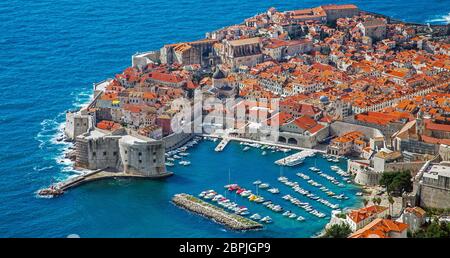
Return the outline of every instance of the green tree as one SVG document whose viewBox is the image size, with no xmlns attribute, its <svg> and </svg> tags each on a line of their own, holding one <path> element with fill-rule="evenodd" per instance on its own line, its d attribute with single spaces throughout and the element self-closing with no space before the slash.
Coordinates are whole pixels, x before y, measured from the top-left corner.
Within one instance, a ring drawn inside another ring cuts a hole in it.
<svg viewBox="0 0 450 258">
<path fill-rule="evenodd" d="M 341 223 L 343 224 L 335 224 L 328 228 L 323 236 L 323 238 L 347 238 L 352 232 L 349 225 L 345 223 Z"/>
<path fill-rule="evenodd" d="M 393 209 L 393 205 L 395 201 L 394 200 L 392 196 L 390 195 L 388 196 L 389 208 L 389 213 L 392 217 Z"/>
<path fill-rule="evenodd" d="M 443 222 L 439 222 L 436 218 L 435 220 L 418 231 L 416 233 L 412 234 L 412 237 L 417 238 L 450 238 L 450 223 Z"/>
<path fill-rule="evenodd" d="M 367 201 L 369 200 L 365 198 L 362 200 L 363 202 L 365 208 L 367 206 L 369 201 Z"/>
<path fill-rule="evenodd" d="M 384 186 L 389 194 L 391 194 L 395 196 L 400 196 L 404 191 L 408 192 L 412 191 L 412 186 L 411 175 L 409 171 L 403 171 L 401 172 L 384 172 L 380 180 L 380 185 Z"/>
</svg>

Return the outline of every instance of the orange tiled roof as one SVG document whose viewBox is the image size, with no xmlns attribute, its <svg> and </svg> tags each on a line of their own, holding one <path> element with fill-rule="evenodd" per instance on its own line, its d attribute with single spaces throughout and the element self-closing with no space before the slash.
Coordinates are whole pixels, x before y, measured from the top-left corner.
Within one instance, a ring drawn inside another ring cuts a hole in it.
<svg viewBox="0 0 450 258">
<path fill-rule="evenodd" d="M 363 228 L 355 232 L 348 237 L 351 238 L 390 238 L 390 233 L 395 232 L 400 233 L 404 231 L 408 228 L 408 224 L 403 223 L 387 219 L 378 218 L 373 221 L 367 225 Z"/>
<path fill-rule="evenodd" d="M 354 210 L 350 212 L 347 216 L 349 216 L 355 223 L 359 223 L 359 222 L 364 220 L 368 218 L 384 211 L 388 209 L 387 207 L 375 205 L 370 206 L 366 207 L 365 207 L 358 210 Z"/>
</svg>

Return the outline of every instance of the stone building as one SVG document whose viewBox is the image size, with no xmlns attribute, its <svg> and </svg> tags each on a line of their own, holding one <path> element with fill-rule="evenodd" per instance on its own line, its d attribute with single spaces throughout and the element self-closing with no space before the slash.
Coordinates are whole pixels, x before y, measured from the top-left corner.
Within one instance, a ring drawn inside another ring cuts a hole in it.
<svg viewBox="0 0 450 258">
<path fill-rule="evenodd" d="M 216 64 L 218 59 L 214 56 L 213 45 L 218 42 L 217 40 L 207 39 L 197 41 L 166 45 L 160 49 L 160 59 L 163 64 L 171 64 L 175 63 L 184 65 L 199 64 L 204 67 L 209 67 Z"/>
<path fill-rule="evenodd" d="M 246 66 L 251 67 L 263 61 L 262 46 L 261 38 L 257 37 L 252 38 L 242 39 L 227 41 L 225 41 L 224 50 L 224 56 L 222 57 L 223 61 L 235 70 L 241 66 Z"/>
<path fill-rule="evenodd" d="M 419 182 L 420 186 L 420 207 L 439 208 L 450 208 L 450 163 L 446 162 L 435 164 L 431 164 L 425 169 Z"/>
<path fill-rule="evenodd" d="M 93 118 L 90 114 L 88 114 L 87 110 L 79 110 L 81 111 L 74 112 L 70 111 L 66 112 L 66 119 L 64 131 L 67 138 L 72 141 L 76 139 L 77 136 L 82 134 L 86 132 L 91 128 L 93 127 L 93 123 L 95 122 Z"/>
<path fill-rule="evenodd" d="M 332 4 L 328 5 L 324 5 L 320 7 L 325 11 L 326 15 L 327 22 L 333 22 L 340 18 L 351 17 L 358 15 L 360 13 L 359 8 L 355 5 L 351 4 L 337 5 Z"/>
<path fill-rule="evenodd" d="M 387 28 L 387 23 L 386 19 L 382 18 L 369 18 L 362 22 L 361 22 L 357 25 L 365 37 L 369 37 L 374 41 L 378 41 L 382 40 L 386 38 Z"/>
<path fill-rule="evenodd" d="M 133 133 L 122 128 L 114 131 L 102 130 L 97 128 L 76 137 L 76 157 L 75 166 L 81 168 L 92 169 L 91 170 L 108 168 L 122 171 L 126 174 L 143 176 L 148 177 L 158 177 L 166 174 L 165 161 L 165 149 L 163 141 L 156 140 Z"/>
</svg>

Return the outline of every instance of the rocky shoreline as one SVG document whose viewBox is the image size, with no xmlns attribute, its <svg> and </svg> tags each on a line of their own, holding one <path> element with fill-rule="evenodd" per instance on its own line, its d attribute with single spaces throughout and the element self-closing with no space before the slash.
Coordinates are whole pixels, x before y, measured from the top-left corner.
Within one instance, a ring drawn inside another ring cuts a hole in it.
<svg viewBox="0 0 450 258">
<path fill-rule="evenodd" d="M 240 231 L 245 230 L 253 230 L 263 228 L 262 224 L 256 222 L 238 215 L 229 213 L 222 209 L 213 205 L 203 201 L 189 194 L 181 193 L 182 194 L 177 194 L 172 198 L 172 202 L 179 207 L 195 213 L 204 217 L 211 219 L 217 223 L 224 225 L 231 229 Z"/>
</svg>

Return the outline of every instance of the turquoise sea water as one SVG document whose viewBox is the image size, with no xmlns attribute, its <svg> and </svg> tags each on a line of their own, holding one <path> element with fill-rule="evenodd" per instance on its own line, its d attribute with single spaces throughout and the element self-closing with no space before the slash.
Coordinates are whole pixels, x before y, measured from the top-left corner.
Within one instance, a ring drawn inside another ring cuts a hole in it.
<svg viewBox="0 0 450 258">
<path fill-rule="evenodd" d="M 65 146 L 54 141 L 64 119 L 64 111 L 79 106 L 90 98 L 92 83 L 114 75 L 129 66 L 132 53 L 158 48 L 163 44 L 202 38 L 205 32 L 241 21 L 245 18 L 274 6 L 281 10 L 309 7 L 332 2 L 315 0 L 305 1 L 254 1 L 216 1 L 184 0 L 162 1 L 86 1 L 60 1 L 50 0 L 36 1 L 6 0 L 0 2 L 0 128 L 0 237 L 64 237 L 70 234 L 78 234 L 83 237 L 137 237 L 144 236 L 167 237 L 259 236 L 270 237 L 282 236 L 307 237 L 320 230 L 324 223 L 311 220 L 303 224 L 274 216 L 275 223 L 263 231 L 242 234 L 226 231 L 222 227 L 178 209 L 168 202 L 172 194 L 183 191 L 193 193 L 212 188 L 219 190 L 228 181 L 228 168 L 234 180 L 245 186 L 258 178 L 273 184 L 280 171 L 273 163 L 279 154 L 262 157 L 255 151 L 241 152 L 238 145 L 230 145 L 222 154 L 213 153 L 213 143 L 205 142 L 192 151 L 192 166 L 173 169 L 176 175 L 164 181 L 136 181 L 126 180 L 97 182 L 72 190 L 60 198 L 42 199 L 34 197 L 37 189 L 74 174 L 69 167 L 58 162 Z M 413 1 L 374 1 L 332 1 L 339 3 L 352 2 L 367 10 L 384 13 L 400 19 L 417 22 L 444 23 L 450 16 L 449 0 Z M 317 160 L 318 166 L 327 166 L 323 161 Z M 285 173 L 292 173 L 291 179 L 295 178 L 294 172 L 286 169 Z M 291 191 L 280 184 L 282 192 Z M 248 205 L 251 210 L 258 211 L 258 207 Z M 349 199 L 348 206 L 356 203 Z"/>
</svg>

